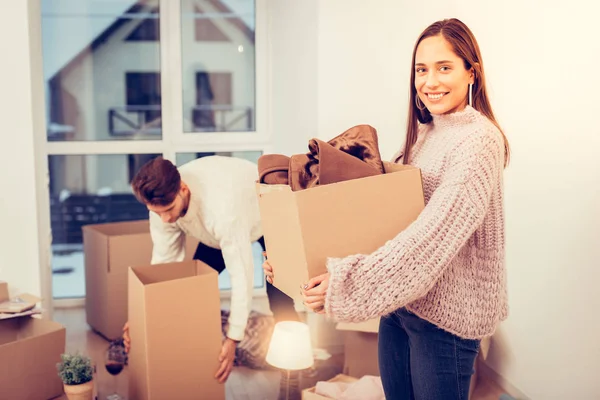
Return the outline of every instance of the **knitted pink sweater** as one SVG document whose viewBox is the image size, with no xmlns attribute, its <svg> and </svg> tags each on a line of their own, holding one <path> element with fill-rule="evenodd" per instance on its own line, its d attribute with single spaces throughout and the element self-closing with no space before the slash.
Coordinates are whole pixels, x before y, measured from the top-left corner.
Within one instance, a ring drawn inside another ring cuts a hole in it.
<svg viewBox="0 0 600 400">
<path fill-rule="evenodd" d="M 502 135 L 487 118 L 468 105 L 464 110 L 449 115 L 433 116 L 433 122 L 421 126 L 410 164 L 421 168 L 426 206 L 415 222 L 372 254 L 327 259 L 327 269 L 331 273 L 325 308 L 328 315 L 339 321 L 358 322 L 389 314 L 402 307 L 447 331 L 464 338 L 477 339 L 492 335 L 500 321 L 505 319 L 508 313 L 504 259 L 505 239 L 504 234 L 503 191 L 504 148 Z"/>
</svg>

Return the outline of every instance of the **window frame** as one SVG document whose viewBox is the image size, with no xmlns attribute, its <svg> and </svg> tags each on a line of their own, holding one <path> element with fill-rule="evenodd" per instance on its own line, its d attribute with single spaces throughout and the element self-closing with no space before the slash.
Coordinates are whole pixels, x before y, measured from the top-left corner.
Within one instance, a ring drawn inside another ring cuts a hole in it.
<svg viewBox="0 0 600 400">
<path fill-rule="evenodd" d="M 269 81 L 268 62 L 269 58 L 267 6 L 267 0 L 255 0 L 255 130 L 250 132 L 184 132 L 183 119 L 181 10 L 181 0 L 159 0 L 160 14 L 160 53 L 162 136 L 160 140 L 113 140 L 91 141 L 48 141 L 45 129 L 36 136 L 41 142 L 41 153 L 44 179 L 37 182 L 38 192 L 38 210 L 44 210 L 42 218 L 49 218 L 49 178 L 48 157 L 52 155 L 150 154 L 157 153 L 175 163 L 177 153 L 207 152 L 260 151 L 264 153 L 270 152 L 273 146 L 268 117 L 270 106 L 268 101 Z M 48 261 L 46 265 L 42 265 L 42 286 L 48 290 L 52 284 L 51 264 L 52 252 L 52 235 L 40 235 L 40 251 Z M 31 14 L 31 23 L 40 24 L 36 28 L 39 32 L 35 45 L 40 48 L 38 52 L 32 52 L 32 61 L 42 63 L 41 40 L 41 0 L 38 0 Z M 83 299 L 53 299 L 54 306 L 71 306 L 83 304 Z M 33 90 L 35 97 L 45 99 L 46 82 Z M 254 288 L 254 297 L 266 296 L 266 289 L 264 284 L 263 288 Z M 230 298 L 230 290 L 221 291 L 221 298 Z"/>
</svg>

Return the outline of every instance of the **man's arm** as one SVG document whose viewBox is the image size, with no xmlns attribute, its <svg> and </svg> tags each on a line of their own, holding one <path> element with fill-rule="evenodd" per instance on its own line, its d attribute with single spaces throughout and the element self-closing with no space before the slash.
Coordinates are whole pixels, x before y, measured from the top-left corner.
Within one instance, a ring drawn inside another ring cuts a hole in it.
<svg viewBox="0 0 600 400">
<path fill-rule="evenodd" d="M 244 338 L 245 330 L 251 306 L 253 291 L 253 272 L 252 245 L 249 235 L 249 230 L 238 227 L 223 236 L 220 241 L 220 245 L 223 255 L 226 267 L 229 273 L 231 280 L 231 310 L 229 320 L 229 328 L 226 336 L 235 341 L 240 341 Z"/>
<path fill-rule="evenodd" d="M 183 261 L 185 257 L 185 236 L 181 229 L 175 224 L 168 224 L 163 222 L 157 214 L 150 212 L 150 232 L 153 243 L 152 257 L 151 264 L 157 264 Z"/>
</svg>

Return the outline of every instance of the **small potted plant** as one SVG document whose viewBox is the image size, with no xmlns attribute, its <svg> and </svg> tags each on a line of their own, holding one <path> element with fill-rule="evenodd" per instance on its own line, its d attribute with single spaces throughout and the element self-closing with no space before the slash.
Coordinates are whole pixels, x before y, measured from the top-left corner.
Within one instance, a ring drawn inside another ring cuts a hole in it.
<svg viewBox="0 0 600 400">
<path fill-rule="evenodd" d="M 93 368 L 90 358 L 79 354 L 61 354 L 62 361 L 57 364 L 58 374 L 63 382 L 65 394 L 69 400 L 92 400 L 94 387 L 93 378 Z"/>
</svg>

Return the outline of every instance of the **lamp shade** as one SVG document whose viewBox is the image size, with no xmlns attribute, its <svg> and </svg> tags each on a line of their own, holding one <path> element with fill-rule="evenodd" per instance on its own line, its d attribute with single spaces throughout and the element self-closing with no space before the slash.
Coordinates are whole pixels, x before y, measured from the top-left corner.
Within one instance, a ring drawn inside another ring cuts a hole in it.
<svg viewBox="0 0 600 400">
<path fill-rule="evenodd" d="M 284 321 L 276 324 L 274 330 L 267 354 L 266 361 L 271 365 L 278 368 L 288 370 L 299 370 L 308 368 L 312 366 L 314 361 L 313 358 L 309 327 L 304 323 L 293 321 Z"/>
</svg>

